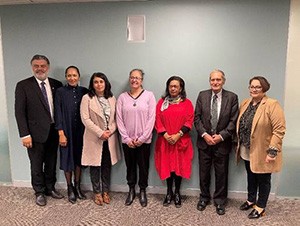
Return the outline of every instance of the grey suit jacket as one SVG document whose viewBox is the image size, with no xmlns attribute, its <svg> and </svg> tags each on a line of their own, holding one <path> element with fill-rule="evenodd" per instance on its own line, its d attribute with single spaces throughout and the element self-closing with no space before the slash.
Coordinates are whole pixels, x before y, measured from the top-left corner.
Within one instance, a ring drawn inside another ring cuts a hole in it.
<svg viewBox="0 0 300 226">
<path fill-rule="evenodd" d="M 45 101 L 39 85 L 34 76 L 28 78 L 17 83 L 15 91 L 15 115 L 18 127 L 20 137 L 31 135 L 34 142 L 38 142 L 43 143 L 47 140 L 49 134 L 51 122 L 51 115 L 47 109 Z M 51 87 L 52 93 L 54 99 L 56 90 L 56 89 L 62 86 L 62 83 L 59 81 L 54 79 L 48 78 Z M 53 99 L 53 103 L 55 100 Z"/>
<path fill-rule="evenodd" d="M 224 140 L 216 145 L 216 147 L 220 153 L 224 154 L 228 154 L 231 150 L 232 138 L 235 133 L 236 123 L 238 115 L 238 99 L 237 95 L 232 92 L 222 89 L 222 99 L 220 113 L 216 130 L 216 133 L 221 135 Z M 211 101 L 212 91 L 210 88 L 209 90 L 201 91 L 198 96 L 195 109 L 195 117 L 194 124 L 198 134 L 197 139 L 197 147 L 200 149 L 205 149 L 209 147 L 202 136 L 205 132 L 212 135 L 211 132 L 211 121 L 210 123 L 211 115 Z"/>
</svg>

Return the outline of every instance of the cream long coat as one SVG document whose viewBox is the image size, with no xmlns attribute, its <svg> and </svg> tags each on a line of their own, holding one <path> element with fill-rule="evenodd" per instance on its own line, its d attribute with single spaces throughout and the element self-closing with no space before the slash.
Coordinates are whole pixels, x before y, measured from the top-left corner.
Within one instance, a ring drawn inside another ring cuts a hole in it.
<svg viewBox="0 0 300 226">
<path fill-rule="evenodd" d="M 250 167 L 252 172 L 257 173 L 268 173 L 277 172 L 281 170 L 282 164 L 282 141 L 286 130 L 285 123 L 285 119 L 284 115 L 283 110 L 277 100 L 272 99 L 265 96 L 262 100 L 254 116 L 252 125 L 250 143 Z M 237 134 L 239 134 L 239 129 L 240 119 L 250 103 L 253 98 L 250 98 L 243 101 L 240 106 L 240 111 L 237 122 Z M 269 147 L 274 147 L 278 150 L 278 154 L 275 161 L 267 163 L 265 161 Z M 240 150 L 238 144 L 236 154 L 237 162 L 240 158 Z M 239 145 L 239 139 L 238 142 Z"/>
<path fill-rule="evenodd" d="M 105 123 L 105 117 L 103 113 L 103 110 L 96 96 L 90 98 L 87 94 L 83 96 L 80 108 L 81 116 L 82 121 L 85 126 L 85 130 L 83 138 L 82 164 L 88 166 L 100 166 L 101 164 L 103 144 L 103 140 L 100 138 L 104 131 Z M 116 123 L 115 118 L 115 111 L 116 101 L 115 97 L 107 98 L 111 108 L 110 117 L 108 127 L 112 134 L 108 140 L 108 144 L 111 158 L 112 165 L 116 164 L 120 159 L 121 157 L 120 150 L 120 144 L 118 138 Z"/>
</svg>

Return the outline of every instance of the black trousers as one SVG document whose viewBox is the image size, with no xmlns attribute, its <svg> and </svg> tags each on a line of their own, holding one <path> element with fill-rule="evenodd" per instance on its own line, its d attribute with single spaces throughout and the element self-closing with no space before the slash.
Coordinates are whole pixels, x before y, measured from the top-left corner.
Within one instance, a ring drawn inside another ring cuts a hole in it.
<svg viewBox="0 0 300 226">
<path fill-rule="evenodd" d="M 109 191 L 111 175 L 111 165 L 112 167 L 110 153 L 107 140 L 103 143 L 103 148 L 102 155 L 101 166 L 90 166 L 90 176 L 94 193 L 108 192 Z"/>
<path fill-rule="evenodd" d="M 229 154 L 221 154 L 218 150 L 213 147 L 208 148 L 203 150 L 199 149 L 199 165 L 200 187 L 201 192 L 200 196 L 200 200 L 208 202 L 211 198 L 210 192 L 211 174 L 211 169 L 212 165 L 214 166 L 215 176 L 215 191 L 213 195 L 213 200 L 216 205 L 221 204 L 225 204 L 227 200 L 228 186 L 228 172 L 229 158 Z"/>
<path fill-rule="evenodd" d="M 267 203 L 271 188 L 271 173 L 264 173 L 260 174 L 256 173 L 253 173 L 250 168 L 250 161 L 243 161 L 245 162 L 245 166 L 247 173 L 247 182 L 248 184 L 247 188 L 248 192 L 248 199 L 247 199 L 249 202 L 256 203 L 257 206 L 261 208 L 265 208 Z M 257 197 L 257 191 L 258 193 L 258 200 Z"/>
<path fill-rule="evenodd" d="M 122 144 L 124 153 L 125 161 L 127 169 L 127 177 L 126 175 L 127 182 L 130 188 L 134 188 L 137 182 L 137 165 L 139 169 L 139 180 L 138 184 L 141 190 L 142 189 L 146 189 L 148 185 L 149 164 L 150 152 L 150 144 L 145 144 L 145 143 L 140 146 L 141 147 L 133 148 L 129 148 L 127 144 Z"/>
<path fill-rule="evenodd" d="M 57 161 L 58 141 L 58 134 L 54 127 L 54 123 L 51 127 L 47 141 L 44 143 L 38 143 L 33 140 L 33 144 L 32 148 L 27 149 L 30 161 L 31 173 L 31 183 L 36 195 L 43 194 L 47 192 L 55 189 L 56 177 L 56 165 Z"/>
</svg>

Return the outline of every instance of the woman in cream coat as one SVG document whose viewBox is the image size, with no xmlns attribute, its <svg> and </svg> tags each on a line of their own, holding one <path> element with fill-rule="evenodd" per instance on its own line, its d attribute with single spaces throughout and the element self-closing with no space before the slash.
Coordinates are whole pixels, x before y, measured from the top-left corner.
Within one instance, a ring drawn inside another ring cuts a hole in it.
<svg viewBox="0 0 300 226">
<path fill-rule="evenodd" d="M 265 214 L 265 210 L 271 188 L 271 173 L 280 171 L 282 163 L 282 142 L 285 132 L 285 119 L 283 111 L 277 100 L 269 98 L 266 94 L 270 87 L 269 81 L 261 76 L 254 76 L 249 83 L 249 89 L 251 98 L 244 100 L 240 106 L 240 111 L 237 123 L 238 146 L 237 153 L 237 161 L 241 158 L 244 160 L 247 173 L 248 191 L 248 196 L 247 201 L 240 206 L 240 209 L 244 211 L 253 208 L 251 212 L 247 217 L 251 219 L 259 218 Z"/>
<path fill-rule="evenodd" d="M 90 174 L 94 195 L 94 202 L 98 205 L 102 205 L 103 202 L 109 204 L 110 202 L 109 191 L 111 166 L 117 163 L 120 158 L 120 150 L 115 119 L 115 110 L 116 100 L 111 91 L 111 86 L 105 74 L 98 72 L 92 75 L 89 86 L 89 93 L 83 96 L 81 104 L 81 117 L 82 121 L 85 126 L 85 130 L 83 140 L 82 165 L 90 166 Z"/>
</svg>

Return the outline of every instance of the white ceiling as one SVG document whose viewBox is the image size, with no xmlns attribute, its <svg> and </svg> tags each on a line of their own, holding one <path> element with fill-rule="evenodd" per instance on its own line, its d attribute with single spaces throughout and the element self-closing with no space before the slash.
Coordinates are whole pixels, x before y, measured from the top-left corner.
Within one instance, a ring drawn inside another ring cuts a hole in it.
<svg viewBox="0 0 300 226">
<path fill-rule="evenodd" d="M 0 0 L 0 5 L 7 5 L 24 4 L 32 4 L 49 3 L 67 3 L 84 2 L 108 2 L 125 1 L 149 1 L 147 0 Z"/>
</svg>

